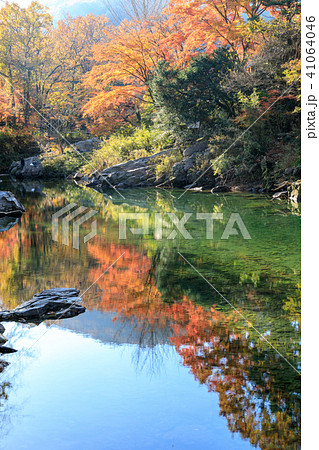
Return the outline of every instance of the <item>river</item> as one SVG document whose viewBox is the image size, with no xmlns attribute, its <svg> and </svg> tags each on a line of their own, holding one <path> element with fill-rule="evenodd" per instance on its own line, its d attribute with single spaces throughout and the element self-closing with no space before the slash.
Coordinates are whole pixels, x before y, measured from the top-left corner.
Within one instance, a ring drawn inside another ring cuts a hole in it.
<svg viewBox="0 0 319 450">
<path fill-rule="evenodd" d="M 11 228 L 0 233 L 0 301 L 2 309 L 13 308 L 42 290 L 55 287 L 73 287 L 81 290 L 87 311 L 76 318 L 33 326 L 11 323 L 5 325 L 8 344 L 19 351 L 3 358 L 12 364 L 0 376 L 0 448 L 9 449 L 193 449 L 300 448 L 300 216 L 298 211 L 284 202 L 273 201 L 265 196 L 239 193 L 219 194 L 188 192 L 180 197 L 183 191 L 146 189 L 120 191 L 124 198 L 114 191 L 100 193 L 68 183 L 2 183 L 0 188 L 11 190 L 24 205 L 27 211 Z M 62 242 L 61 223 L 53 241 L 52 216 L 72 203 L 85 207 L 94 215 L 80 226 L 78 249 L 71 232 L 68 245 Z M 180 220 L 187 213 L 185 221 L 186 236 L 177 230 L 171 212 Z M 207 221 L 197 214 L 215 213 L 213 227 L 208 230 Z M 148 230 L 138 234 L 142 218 L 147 220 Z M 128 219 L 132 213 L 139 214 L 139 220 Z"/>
</svg>

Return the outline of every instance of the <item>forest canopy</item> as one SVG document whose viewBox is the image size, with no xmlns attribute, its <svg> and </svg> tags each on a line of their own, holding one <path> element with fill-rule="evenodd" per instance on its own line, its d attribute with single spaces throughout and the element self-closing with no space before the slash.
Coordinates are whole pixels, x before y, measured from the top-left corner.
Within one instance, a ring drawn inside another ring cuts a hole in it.
<svg viewBox="0 0 319 450">
<path fill-rule="evenodd" d="M 248 137 L 242 153 L 256 161 L 264 144 L 261 136 L 267 134 L 267 141 L 284 134 L 286 141 L 296 147 L 299 135 L 300 89 L 300 0 L 180 0 L 143 2 L 128 0 L 121 2 L 123 20 L 109 7 L 105 15 L 67 16 L 55 24 L 47 8 L 34 0 L 26 9 L 8 1 L 0 10 L 0 125 L 3 130 L 24 130 L 38 136 L 47 136 L 59 139 L 63 136 L 98 136 L 109 137 L 112 133 L 125 132 L 138 128 L 157 128 L 174 141 L 184 141 L 194 136 L 194 127 L 198 129 L 198 136 L 232 135 L 232 130 L 247 127 L 279 97 L 280 99 Z"/>
</svg>

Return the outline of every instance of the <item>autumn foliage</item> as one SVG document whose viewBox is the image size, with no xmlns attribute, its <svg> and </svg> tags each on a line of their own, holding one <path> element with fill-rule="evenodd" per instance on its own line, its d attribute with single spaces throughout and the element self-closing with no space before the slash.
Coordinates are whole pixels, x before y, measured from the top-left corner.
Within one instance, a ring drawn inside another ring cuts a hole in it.
<svg viewBox="0 0 319 450">
<path fill-rule="evenodd" d="M 152 101 L 151 94 L 148 88 L 149 81 L 159 61 L 168 57 L 168 53 L 162 43 L 169 32 L 166 24 L 151 19 L 146 22 L 134 21 L 129 22 L 125 20 L 118 26 L 110 25 L 105 31 L 107 38 L 107 43 L 95 46 L 93 50 L 95 59 L 97 63 L 85 79 L 85 86 L 93 88 L 93 96 L 83 109 L 85 113 L 94 118 L 97 122 L 113 120 L 119 124 L 131 122 L 134 115 L 139 121 L 142 106 Z"/>
<path fill-rule="evenodd" d="M 136 16 L 132 15 L 116 24 L 104 15 L 96 16 L 92 14 L 75 18 L 68 16 L 54 25 L 47 8 L 34 1 L 26 8 L 7 3 L 0 9 L 0 119 L 2 124 L 20 124 L 26 127 L 31 126 L 56 137 L 71 130 L 91 131 L 101 135 L 125 126 L 141 125 L 145 111 L 149 114 L 156 111 L 160 105 L 154 95 L 154 77 L 159 66 L 164 63 L 175 70 L 184 70 L 198 55 L 210 57 L 216 49 L 222 47 L 234 53 L 244 66 L 248 63 L 267 41 L 271 32 L 271 23 L 279 17 L 282 22 L 291 23 L 298 15 L 298 2 L 290 0 L 271 0 L 171 0 L 166 8 L 152 12 L 151 8 L 147 9 L 148 13 Z M 286 76 L 291 78 L 299 59 L 286 60 Z"/>
</svg>

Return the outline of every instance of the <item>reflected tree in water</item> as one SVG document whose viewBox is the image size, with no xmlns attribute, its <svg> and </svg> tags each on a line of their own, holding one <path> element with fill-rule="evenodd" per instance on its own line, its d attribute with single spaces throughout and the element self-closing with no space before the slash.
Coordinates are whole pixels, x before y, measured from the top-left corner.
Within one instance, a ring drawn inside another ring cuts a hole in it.
<svg viewBox="0 0 319 450">
<path fill-rule="evenodd" d="M 259 233 L 249 246 L 241 241 L 209 242 L 199 237 L 191 241 L 157 241 L 153 239 L 131 239 L 124 242 L 117 239 L 117 221 L 120 211 L 144 211 L 160 202 L 162 209 L 169 212 L 173 206 L 182 212 L 188 210 L 205 212 L 212 197 L 185 195 L 177 206 L 171 197 L 155 191 L 143 198 L 138 192 L 127 200 L 129 206 L 117 205 L 108 200 L 103 203 L 103 195 L 80 190 L 81 194 L 89 204 L 99 201 L 101 214 L 97 219 L 102 232 L 77 253 L 70 247 L 52 244 L 50 222 L 51 214 L 68 202 L 78 201 L 77 192 L 68 186 L 63 193 L 54 189 L 46 191 L 40 205 L 29 205 L 19 224 L 0 234 L 0 289 L 3 300 L 7 307 L 14 307 L 24 299 L 25 292 L 30 296 L 47 288 L 65 285 L 86 289 L 125 251 L 124 256 L 96 283 L 97 295 L 84 296 L 84 304 L 88 309 L 116 313 L 115 320 L 123 326 L 122 331 L 132 330 L 138 334 L 138 350 L 135 356 L 135 362 L 139 369 L 146 368 L 153 373 L 159 370 L 165 357 L 164 351 L 169 343 L 177 352 L 196 380 L 219 395 L 220 413 L 227 421 L 230 430 L 262 448 L 299 448 L 300 432 L 300 378 L 243 320 L 236 317 L 230 307 L 177 255 L 179 251 L 192 261 L 203 275 L 219 288 L 228 300 L 233 304 L 298 368 L 300 363 L 300 287 L 299 283 L 298 248 L 287 251 L 287 243 L 291 233 L 300 232 L 294 217 L 282 215 L 262 199 L 255 203 L 232 197 L 215 199 L 214 211 L 243 208 L 245 212 L 245 223 L 252 235 Z M 267 227 L 275 215 L 279 225 L 273 228 L 270 236 Z M 277 254 L 273 253 L 272 240 L 276 241 Z M 139 200 L 139 206 L 133 206 Z"/>
</svg>

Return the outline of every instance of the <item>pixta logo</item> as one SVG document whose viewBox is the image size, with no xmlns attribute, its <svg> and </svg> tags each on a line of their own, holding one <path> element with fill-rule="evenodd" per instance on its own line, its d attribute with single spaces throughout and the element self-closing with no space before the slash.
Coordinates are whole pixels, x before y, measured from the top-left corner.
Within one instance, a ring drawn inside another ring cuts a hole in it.
<svg viewBox="0 0 319 450">
<path fill-rule="evenodd" d="M 173 213 L 161 214 L 163 213 L 154 213 L 154 238 L 158 240 L 163 239 L 163 230 L 167 230 L 169 234 L 164 238 L 171 240 L 176 238 L 178 233 L 185 239 L 193 239 L 193 237 L 185 227 L 187 222 L 193 215 L 193 213 L 185 213 L 180 219 Z M 128 228 L 130 232 L 135 235 L 150 235 L 150 214 L 146 213 L 120 213 L 119 218 L 119 239 L 127 239 L 127 221 L 137 221 L 136 226 Z M 241 234 L 244 239 L 252 239 L 239 213 L 232 213 L 230 216 L 221 236 L 223 240 L 227 239 L 231 236 Z M 223 213 L 196 213 L 196 220 L 204 221 L 204 226 L 206 230 L 206 239 L 214 239 L 214 222 L 217 220 L 223 220 L 224 216 Z"/>
<path fill-rule="evenodd" d="M 58 242 L 59 240 L 59 224 L 61 221 L 62 227 L 62 243 L 68 247 L 70 244 L 70 228 L 73 227 L 72 238 L 72 248 L 79 250 L 80 246 L 80 229 L 81 225 L 88 221 L 98 212 L 94 210 L 88 210 L 88 207 L 81 206 L 71 212 L 70 211 L 74 208 L 78 206 L 75 202 L 69 204 L 52 215 L 52 240 Z M 92 238 L 96 236 L 97 232 L 97 222 L 95 220 L 91 222 L 91 230 L 84 238 L 84 243 L 88 242 Z M 71 213 L 62 218 L 67 212 Z"/>
</svg>

